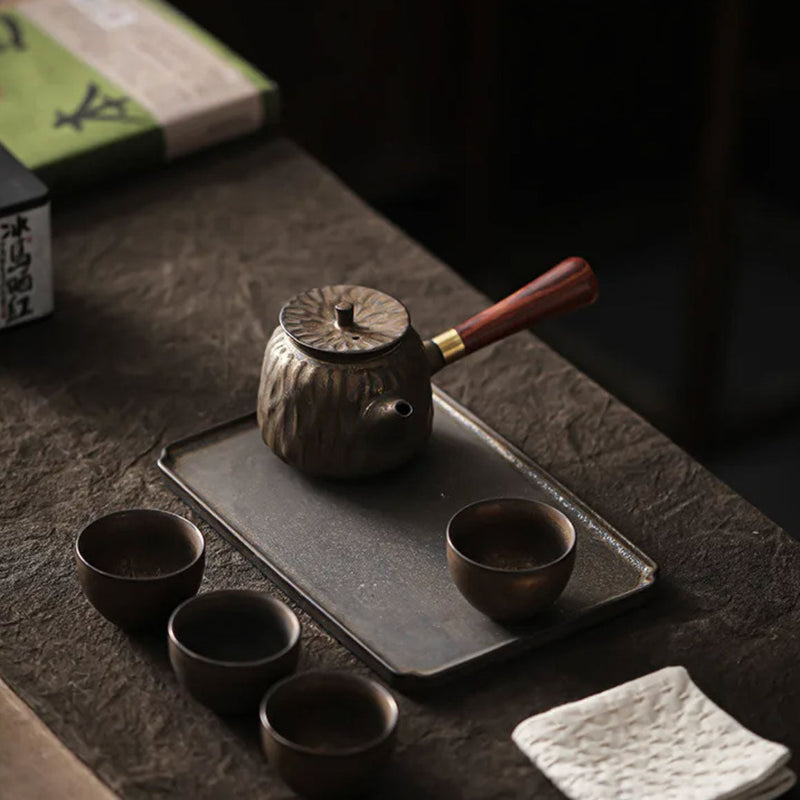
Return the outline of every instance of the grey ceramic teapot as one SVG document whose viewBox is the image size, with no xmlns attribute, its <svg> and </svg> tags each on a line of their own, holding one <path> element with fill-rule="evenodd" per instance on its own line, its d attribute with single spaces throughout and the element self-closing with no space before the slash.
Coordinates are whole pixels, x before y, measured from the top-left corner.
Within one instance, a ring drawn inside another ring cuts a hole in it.
<svg viewBox="0 0 800 800">
<path fill-rule="evenodd" d="M 257 418 L 264 442 L 284 461 L 313 476 L 355 478 L 379 473 L 400 465 L 423 448 L 431 432 L 433 411 L 430 377 L 445 365 L 548 317 L 590 304 L 597 298 L 597 281 L 590 267 L 582 258 L 569 258 L 515 293 L 459 325 L 424 342 L 411 325 L 406 306 L 388 294 L 362 286 L 341 285 L 312 289 L 290 299 L 280 311 L 280 322 L 266 346 L 258 397 Z"/>
</svg>

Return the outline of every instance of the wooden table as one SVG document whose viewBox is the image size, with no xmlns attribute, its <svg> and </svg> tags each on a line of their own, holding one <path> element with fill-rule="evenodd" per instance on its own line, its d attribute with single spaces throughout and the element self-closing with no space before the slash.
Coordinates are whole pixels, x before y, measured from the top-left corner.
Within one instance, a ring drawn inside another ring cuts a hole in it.
<svg viewBox="0 0 800 800">
<path fill-rule="evenodd" d="M 252 409 L 263 347 L 285 298 L 306 287 L 345 282 L 375 285 L 406 301 L 419 332 L 429 335 L 481 308 L 487 300 L 349 193 L 335 178 L 286 141 L 245 143 L 192 158 L 161 171 L 58 202 L 55 217 L 57 312 L 51 319 L 1 334 L 0 345 L 0 462 L 3 474 L 0 532 L 0 675 L 69 749 L 114 792 L 125 798 L 291 797 L 265 764 L 258 748 L 255 720 L 224 721 L 186 697 L 174 682 L 161 636 L 130 637 L 116 630 L 88 607 L 75 580 L 71 547 L 77 531 L 88 519 L 114 509 L 147 505 L 188 513 L 162 483 L 154 463 L 165 442 Z M 399 748 L 380 797 L 558 797 L 558 793 L 514 747 L 508 736 L 522 717 L 596 692 L 665 665 L 682 664 L 714 700 L 758 733 L 800 749 L 800 607 L 800 546 L 636 415 L 531 335 L 524 333 L 445 370 L 436 381 L 553 473 L 660 563 L 660 588 L 649 604 L 593 629 L 420 698 L 399 697 L 402 717 Z M 207 529 L 208 565 L 203 590 L 242 585 L 276 590 L 236 552 Z M 366 671 L 353 657 L 303 615 L 303 665 Z M 89 787 L 88 773 L 56 745 L 8 691 L 0 709 L 0 739 L 11 742 L 32 724 Z M 20 797 L 31 773 L 67 769 L 51 759 L 37 766 L 11 748 L 0 762 L 0 796 Z M 534 264 L 531 276 L 551 265 Z"/>
</svg>

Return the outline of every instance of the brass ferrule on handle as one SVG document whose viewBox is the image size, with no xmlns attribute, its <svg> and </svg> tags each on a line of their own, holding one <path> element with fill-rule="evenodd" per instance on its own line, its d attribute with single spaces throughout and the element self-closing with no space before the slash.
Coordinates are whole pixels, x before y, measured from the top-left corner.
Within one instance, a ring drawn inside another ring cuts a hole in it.
<svg viewBox="0 0 800 800">
<path fill-rule="evenodd" d="M 445 365 L 453 362 L 463 357 L 466 353 L 466 347 L 461 337 L 455 329 L 452 328 L 432 338 L 432 342 L 437 346 L 441 353 Z"/>
</svg>

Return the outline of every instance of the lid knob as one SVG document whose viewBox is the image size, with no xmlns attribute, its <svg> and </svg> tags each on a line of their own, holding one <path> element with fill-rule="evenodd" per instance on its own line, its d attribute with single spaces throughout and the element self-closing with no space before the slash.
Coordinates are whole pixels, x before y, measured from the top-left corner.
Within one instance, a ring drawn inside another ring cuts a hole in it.
<svg viewBox="0 0 800 800">
<path fill-rule="evenodd" d="M 354 307 L 352 303 L 347 301 L 340 301 L 335 305 L 336 321 L 337 328 L 349 328 L 353 327 L 354 321 Z"/>
</svg>

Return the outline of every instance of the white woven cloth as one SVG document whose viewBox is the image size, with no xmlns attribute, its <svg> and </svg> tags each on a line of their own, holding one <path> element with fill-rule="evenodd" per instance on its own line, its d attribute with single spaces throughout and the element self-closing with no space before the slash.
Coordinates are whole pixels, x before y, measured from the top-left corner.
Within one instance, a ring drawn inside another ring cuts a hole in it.
<svg viewBox="0 0 800 800">
<path fill-rule="evenodd" d="M 521 722 L 512 733 L 513 741 L 562 792 L 574 800 L 771 800 L 794 786 L 796 776 L 786 766 L 791 752 L 784 746 L 764 739 L 747 730 L 703 694 L 683 667 L 668 667 L 585 699 L 551 709 Z"/>
</svg>

